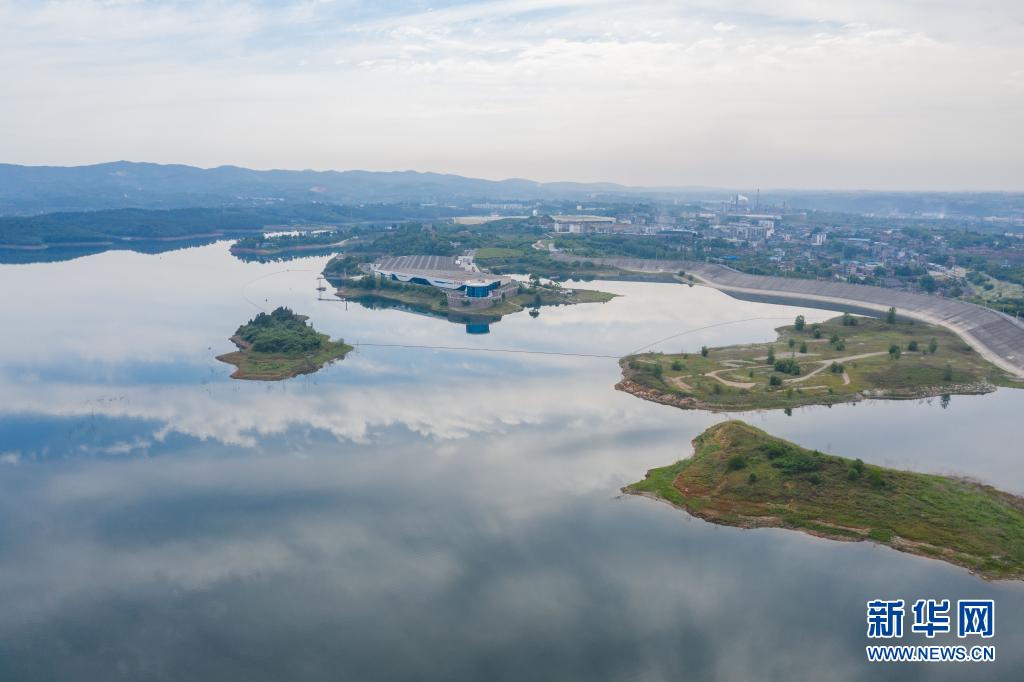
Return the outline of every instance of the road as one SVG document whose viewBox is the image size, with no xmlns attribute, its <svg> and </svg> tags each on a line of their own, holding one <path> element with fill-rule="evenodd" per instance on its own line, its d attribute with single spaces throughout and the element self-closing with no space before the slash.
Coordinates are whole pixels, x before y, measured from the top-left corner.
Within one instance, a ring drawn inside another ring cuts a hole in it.
<svg viewBox="0 0 1024 682">
<path fill-rule="evenodd" d="M 593 262 L 639 272 L 677 272 L 682 270 L 709 286 L 740 299 L 790 304 L 877 315 L 895 306 L 899 315 L 948 328 L 967 342 L 989 361 L 1017 377 L 1024 378 L 1024 322 L 994 310 L 963 301 L 872 286 L 840 282 L 751 275 L 720 265 L 702 262 L 621 258 L 587 258 Z M 552 254 L 560 260 L 579 260 L 578 256 Z"/>
</svg>

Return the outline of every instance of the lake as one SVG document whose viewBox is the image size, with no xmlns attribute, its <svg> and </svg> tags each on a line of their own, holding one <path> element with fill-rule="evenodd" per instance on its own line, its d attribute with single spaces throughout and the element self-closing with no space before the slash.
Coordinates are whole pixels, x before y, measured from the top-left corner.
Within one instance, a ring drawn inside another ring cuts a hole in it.
<svg viewBox="0 0 1024 682">
<path fill-rule="evenodd" d="M 62 262 L 0 265 L 3 328 L 0 379 L 0 679 L 9 680 L 568 680 L 1019 679 L 1024 665 L 1024 583 L 986 583 L 958 567 L 864 543 L 840 543 L 780 529 L 747 530 L 711 525 L 650 499 L 619 496 L 620 487 L 689 454 L 691 438 L 727 416 L 663 407 L 614 390 L 619 371 L 614 357 L 674 336 L 654 348 L 673 351 L 767 339 L 799 313 L 812 322 L 832 316 L 826 311 L 739 301 L 707 288 L 655 283 L 595 282 L 582 285 L 623 294 L 609 303 L 542 309 L 539 318 L 512 314 L 478 335 L 443 319 L 317 299 L 316 280 L 326 257 L 264 263 L 238 261 L 221 242 L 157 254 L 108 252 Z M 970 476 L 1024 495 L 1018 436 L 1024 391 L 1002 390 L 989 395 L 902 402 L 875 402 L 738 415 L 757 426 L 802 445 L 883 465 Z M 865 601 L 876 598 L 995 598 L 997 661 L 989 664 L 868 664 L 865 660 Z M 318 373 L 276 383 L 234 381 L 214 356 L 234 349 L 228 338 L 248 317 L 280 304 L 309 315 L 316 328 L 352 343 L 447 347 L 455 350 L 367 345 Z"/>
</svg>

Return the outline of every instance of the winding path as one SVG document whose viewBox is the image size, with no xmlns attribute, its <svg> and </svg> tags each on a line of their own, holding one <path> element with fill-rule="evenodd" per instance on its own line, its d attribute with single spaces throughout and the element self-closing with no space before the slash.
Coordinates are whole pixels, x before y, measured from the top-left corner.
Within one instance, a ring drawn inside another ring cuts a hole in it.
<svg viewBox="0 0 1024 682">
<path fill-rule="evenodd" d="M 964 301 L 873 286 L 831 281 L 750 275 L 721 265 L 703 262 L 622 258 L 588 258 L 593 262 L 629 270 L 645 272 L 677 272 L 682 270 L 706 284 L 736 298 L 877 315 L 895 306 L 900 315 L 949 328 L 989 361 L 1019 378 L 1024 378 L 1024 322 L 997 311 Z M 552 254 L 558 260 L 572 260 L 579 257 L 564 254 Z"/>
</svg>

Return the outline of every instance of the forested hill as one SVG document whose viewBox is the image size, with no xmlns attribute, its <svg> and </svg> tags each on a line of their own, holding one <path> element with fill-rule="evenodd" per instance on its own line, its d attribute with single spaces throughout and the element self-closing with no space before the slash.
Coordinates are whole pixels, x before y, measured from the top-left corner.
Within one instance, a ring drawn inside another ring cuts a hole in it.
<svg viewBox="0 0 1024 682">
<path fill-rule="evenodd" d="M 227 232 L 257 231 L 269 227 L 316 224 L 338 224 L 367 221 L 432 220 L 458 215 L 459 211 L 443 207 L 402 204 L 379 204 L 356 206 L 346 206 L 322 204 L 282 205 L 259 208 L 195 208 L 164 210 L 127 209 L 84 212 L 65 212 L 34 216 L 0 217 L 0 246 L 32 247 L 57 246 L 78 243 L 101 243 L 148 239 L 174 239 L 188 236 Z"/>
<path fill-rule="evenodd" d="M 623 186 L 607 183 L 541 183 L 520 179 L 494 181 L 447 174 L 408 171 L 380 172 L 361 171 L 257 170 L 228 166 L 206 169 L 183 165 L 119 162 L 73 167 L 31 166 L 0 164 L 0 215 L 9 215 L 119 208 L 167 208 L 233 206 L 258 206 L 276 202 L 287 203 L 323 202 L 344 204 L 369 202 L 462 203 L 474 200 L 498 200 L 589 197 L 596 193 L 622 195 L 633 191 Z"/>
</svg>

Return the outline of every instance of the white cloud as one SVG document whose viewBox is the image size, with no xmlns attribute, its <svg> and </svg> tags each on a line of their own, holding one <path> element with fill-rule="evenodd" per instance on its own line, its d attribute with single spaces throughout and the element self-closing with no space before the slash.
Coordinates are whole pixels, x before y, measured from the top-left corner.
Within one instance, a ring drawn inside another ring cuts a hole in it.
<svg viewBox="0 0 1024 682">
<path fill-rule="evenodd" d="M 0 79 L 7 101 L 0 115 L 0 159 L 31 163 L 75 163 L 123 158 L 248 166 L 436 170 L 491 177 L 524 176 L 540 179 L 616 180 L 630 183 L 951 188 L 972 187 L 1014 188 L 1024 184 L 1024 171 L 1015 161 L 1024 151 L 1015 123 L 1024 113 L 1019 67 L 1024 53 L 1021 5 L 1005 2 L 970 5 L 842 1 L 808 9 L 805 2 L 752 3 L 507 0 L 464 4 L 430 11 L 352 2 L 261 4 L 245 2 L 105 3 L 85 0 L 38 4 L 0 0 L 0 41 L 5 57 Z"/>
</svg>

